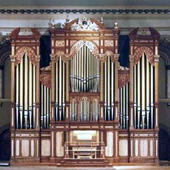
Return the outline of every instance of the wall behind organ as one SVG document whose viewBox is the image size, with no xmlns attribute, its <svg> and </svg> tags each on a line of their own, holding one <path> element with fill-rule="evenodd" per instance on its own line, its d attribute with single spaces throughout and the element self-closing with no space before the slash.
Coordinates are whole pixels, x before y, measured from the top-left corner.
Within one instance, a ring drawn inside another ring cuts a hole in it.
<svg viewBox="0 0 170 170">
<path fill-rule="evenodd" d="M 3 97 L 6 99 L 10 99 L 11 94 L 10 96 L 11 88 L 10 90 L 11 85 L 11 81 L 10 78 L 11 80 L 10 64 L 10 58 L 9 56 L 5 59 L 4 64 L 3 79 L 2 78 L 3 82 Z M 10 123 L 10 102 L 4 102 L 0 108 L 0 128 L 5 125 L 11 124 Z"/>
</svg>

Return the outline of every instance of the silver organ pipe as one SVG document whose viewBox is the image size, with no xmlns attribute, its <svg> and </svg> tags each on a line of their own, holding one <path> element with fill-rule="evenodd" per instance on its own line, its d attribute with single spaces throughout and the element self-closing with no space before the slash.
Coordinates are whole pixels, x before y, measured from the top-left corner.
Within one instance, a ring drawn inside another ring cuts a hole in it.
<svg viewBox="0 0 170 170">
<path fill-rule="evenodd" d="M 24 70 L 25 68 L 24 73 L 25 73 L 24 78 L 25 82 L 24 80 L 24 115 L 25 127 L 27 130 L 27 126 L 28 112 L 28 72 L 29 74 L 28 69 L 28 60 L 27 53 L 25 53 Z"/>
<path fill-rule="evenodd" d="M 140 84 L 141 86 L 140 81 L 140 61 L 138 64 L 138 75 L 137 73 L 138 77 L 137 81 L 138 89 L 137 87 L 138 91 L 137 95 L 138 97 L 138 98 L 137 102 L 138 100 L 137 105 L 137 117 L 138 122 L 137 126 L 139 130 L 140 126 L 140 119 L 141 121 L 140 114 L 141 110 L 140 99 L 140 91 L 141 93 Z"/>
<path fill-rule="evenodd" d="M 120 129 L 128 129 L 129 125 L 129 83 L 126 83 L 124 86 L 119 88 L 119 114 L 120 116 L 119 121 L 119 125 Z"/>
<path fill-rule="evenodd" d="M 70 88 L 71 92 L 99 92 L 99 60 L 95 58 L 91 52 L 86 45 L 83 45 L 77 53 L 70 62 L 71 63 L 70 72 L 70 82 L 71 87 Z"/>
<path fill-rule="evenodd" d="M 35 65 L 32 64 L 29 58 L 29 55 L 28 57 L 26 52 L 21 59 L 20 63 L 16 66 L 16 128 L 23 129 L 27 129 L 27 128 L 31 129 L 35 127 L 35 97 L 36 93 L 35 88 Z"/>
<path fill-rule="evenodd" d="M 134 67 L 134 127 L 137 129 L 142 129 L 146 128 L 147 129 L 153 129 L 154 125 L 153 123 L 154 121 L 154 99 L 154 76 L 153 78 L 154 72 L 154 68 L 152 64 L 150 64 L 148 59 L 146 55 L 143 53 L 139 61 Z"/>
<path fill-rule="evenodd" d="M 22 130 L 23 124 L 23 57 L 22 57 L 20 65 L 17 66 L 18 68 L 20 66 L 20 127 Z"/>
<path fill-rule="evenodd" d="M 55 112 L 56 118 L 55 116 L 56 121 L 61 121 L 65 120 L 65 110 L 66 106 L 65 108 L 66 93 L 65 91 L 66 91 L 65 85 L 66 81 L 66 72 L 65 67 L 66 69 L 66 64 L 63 60 L 62 62 L 62 57 L 60 56 L 58 61 L 56 62 L 55 67 L 56 71 L 55 72 L 55 101 L 56 107 Z M 75 67 L 74 70 L 71 71 L 75 72 Z"/>
<path fill-rule="evenodd" d="M 29 63 L 29 128 L 31 129 L 33 125 L 32 122 L 32 64 L 30 60 Z"/>
<path fill-rule="evenodd" d="M 36 107 L 35 109 L 36 105 L 35 107 L 36 101 L 35 103 L 36 90 L 35 91 L 36 83 L 35 77 L 36 75 L 36 69 L 34 64 L 33 67 L 33 128 L 35 128 L 35 115 Z"/>
<path fill-rule="evenodd" d="M 137 98 L 136 97 L 137 95 L 132 96 L 134 97 L 134 128 L 137 128 Z M 137 72 L 137 67 L 135 64 L 134 69 L 134 75 L 133 73 L 134 77 L 133 80 L 134 78 L 134 94 L 138 93 L 137 92 L 137 87 L 136 78 L 137 74 L 136 76 Z"/>
<path fill-rule="evenodd" d="M 19 124 L 19 66 L 17 66 L 16 69 L 16 127 L 18 130 Z"/>
<path fill-rule="evenodd" d="M 58 68 L 58 62 L 56 62 L 56 66 L 55 69 L 56 71 L 55 76 L 56 74 L 55 79 L 56 83 L 56 87 L 55 94 L 56 92 L 55 96 L 55 100 L 56 104 L 55 102 L 56 108 L 55 106 L 55 111 L 56 115 L 55 113 L 56 117 L 56 120 L 59 120 L 58 115 L 59 104 L 58 101 L 59 93 L 58 88 L 59 84 L 58 81 L 59 83 L 58 78 L 59 74 L 58 76 L 59 70 L 58 71 L 59 66 Z"/>
<path fill-rule="evenodd" d="M 49 127 L 50 121 L 51 107 L 50 102 L 51 104 L 50 100 L 50 97 L 51 89 L 43 84 L 42 82 L 41 85 L 41 129 L 48 129 Z"/>
<path fill-rule="evenodd" d="M 115 83 L 114 78 L 114 62 L 112 61 L 110 56 L 108 56 L 108 58 L 106 62 L 104 64 L 104 83 L 105 81 L 104 88 L 104 108 L 105 116 L 105 120 L 109 121 L 113 121 L 114 119 L 114 81 Z"/>
</svg>

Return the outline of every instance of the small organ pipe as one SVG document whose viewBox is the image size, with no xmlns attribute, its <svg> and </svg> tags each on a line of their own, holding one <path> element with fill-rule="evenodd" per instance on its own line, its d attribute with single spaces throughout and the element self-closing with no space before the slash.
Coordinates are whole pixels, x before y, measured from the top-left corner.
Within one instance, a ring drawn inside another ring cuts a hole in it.
<svg viewBox="0 0 170 170">
<path fill-rule="evenodd" d="M 128 108 L 129 104 L 129 101 L 128 103 L 129 97 L 129 83 L 127 83 L 126 86 L 126 115 L 125 113 L 126 117 L 126 124 L 125 128 L 128 129 L 128 121 L 129 117 L 128 119 L 129 106 Z"/>
<path fill-rule="evenodd" d="M 58 120 L 58 103 L 59 105 L 58 98 L 59 94 L 58 93 L 58 85 L 59 87 L 58 78 L 58 72 L 59 74 L 58 69 L 59 71 L 58 66 L 58 60 L 55 65 L 56 67 L 55 72 L 56 70 L 55 76 L 55 80 L 56 84 L 55 88 L 56 86 L 55 94 L 56 92 L 55 96 L 56 108 L 55 106 L 56 114 L 56 120 Z"/>
<path fill-rule="evenodd" d="M 44 95 L 44 90 L 42 82 L 41 84 L 41 127 L 44 128 L 43 121 L 43 117 L 44 103 L 43 99 Z"/>
</svg>

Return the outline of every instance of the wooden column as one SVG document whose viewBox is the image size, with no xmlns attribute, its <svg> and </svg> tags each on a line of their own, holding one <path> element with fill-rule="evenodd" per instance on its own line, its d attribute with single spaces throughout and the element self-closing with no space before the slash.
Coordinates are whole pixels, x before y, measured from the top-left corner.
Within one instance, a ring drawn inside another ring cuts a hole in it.
<svg viewBox="0 0 170 170">
<path fill-rule="evenodd" d="M 40 129 L 40 55 L 36 55 L 38 56 L 35 56 L 36 60 L 36 129 Z"/>
<path fill-rule="evenodd" d="M 10 56 L 11 60 L 11 160 L 10 160 L 12 163 L 15 157 L 15 95 L 14 97 L 15 91 L 15 55 L 12 55 Z M 13 51 L 12 54 L 14 53 Z"/>
<path fill-rule="evenodd" d="M 114 141 L 114 162 L 119 162 L 119 129 L 118 125 L 119 121 L 118 108 L 119 98 L 118 79 L 118 64 L 119 54 L 114 54 L 113 58 L 114 56 L 115 68 L 115 121 L 116 123 L 114 128 L 115 128 L 113 132 L 114 136 L 113 134 L 114 139 L 113 137 Z"/>
<path fill-rule="evenodd" d="M 118 108 L 119 97 L 119 94 L 118 89 L 119 91 L 118 86 L 118 62 L 119 54 L 114 54 L 115 68 L 115 120 L 118 124 L 119 121 Z"/>
<path fill-rule="evenodd" d="M 56 151 L 55 147 L 56 149 L 55 144 L 56 146 L 55 137 L 55 126 L 54 128 L 55 120 L 55 94 L 54 96 L 55 92 L 55 65 L 56 59 L 54 54 L 51 54 L 51 119 L 50 124 L 51 122 L 50 130 L 51 128 L 51 135 L 50 148 L 51 146 L 50 158 L 51 162 L 55 162 L 55 149 Z"/>
<path fill-rule="evenodd" d="M 69 87 L 69 76 L 70 72 L 69 74 L 70 66 L 69 62 L 71 61 L 66 61 L 66 121 L 69 121 L 70 120 L 69 115 L 70 115 L 69 112 L 70 106 L 70 102 Z"/>
<path fill-rule="evenodd" d="M 130 115 L 129 113 L 130 119 L 129 118 L 130 124 L 130 130 L 133 130 L 134 128 L 134 124 L 133 117 L 134 113 L 133 115 L 134 110 L 133 112 L 133 105 L 134 107 L 133 102 L 133 68 L 134 56 L 132 55 L 129 56 L 130 64 L 130 106 L 129 111 Z"/>
<path fill-rule="evenodd" d="M 10 56 L 11 60 L 11 129 L 15 129 L 15 55 L 12 55 Z"/>
<path fill-rule="evenodd" d="M 104 63 L 102 59 L 100 62 L 100 103 L 99 101 L 100 105 L 100 119 L 99 117 L 100 121 L 103 121 L 104 119 L 103 102 L 103 82 L 104 84 L 103 79 L 103 65 Z"/>
<path fill-rule="evenodd" d="M 159 129 L 158 116 L 158 104 L 159 100 L 158 97 L 158 93 L 159 79 L 158 74 L 159 76 L 159 64 L 158 66 L 159 59 L 159 55 L 155 55 L 154 57 L 155 63 L 155 129 L 159 130 L 157 129 Z"/>
</svg>

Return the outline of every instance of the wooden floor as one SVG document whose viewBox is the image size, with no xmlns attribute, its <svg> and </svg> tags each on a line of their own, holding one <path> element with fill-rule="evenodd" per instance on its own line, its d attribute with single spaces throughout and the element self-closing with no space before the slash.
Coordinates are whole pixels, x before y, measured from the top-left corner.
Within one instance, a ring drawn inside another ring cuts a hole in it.
<svg viewBox="0 0 170 170">
<path fill-rule="evenodd" d="M 7 167 L 0 166 L 0 170 L 75 170 L 73 169 L 78 170 L 145 170 L 143 169 L 150 170 L 170 170 L 170 166 L 158 166 L 160 167 L 156 166 L 116 166 L 112 168 L 65 168 L 49 167 L 41 167 L 43 166 L 39 167 L 15 167 L 11 166 Z"/>
</svg>

